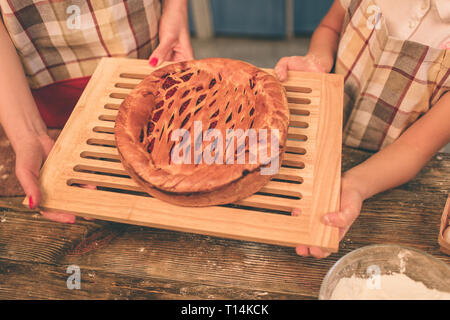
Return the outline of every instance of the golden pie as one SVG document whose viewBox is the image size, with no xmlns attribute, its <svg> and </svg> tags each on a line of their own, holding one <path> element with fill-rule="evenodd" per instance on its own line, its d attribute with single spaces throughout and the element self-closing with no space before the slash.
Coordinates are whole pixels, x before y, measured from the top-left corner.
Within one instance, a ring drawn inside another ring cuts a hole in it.
<svg viewBox="0 0 450 320">
<path fill-rule="evenodd" d="M 219 58 L 212 58 L 171 64 L 154 71 L 132 90 L 120 106 L 115 126 L 115 138 L 120 157 L 125 168 L 132 178 L 149 194 L 164 201 L 186 206 L 204 206 L 231 203 L 254 194 L 277 173 L 285 147 L 289 120 L 289 112 L 285 90 L 275 77 L 247 63 L 235 60 Z"/>
</svg>

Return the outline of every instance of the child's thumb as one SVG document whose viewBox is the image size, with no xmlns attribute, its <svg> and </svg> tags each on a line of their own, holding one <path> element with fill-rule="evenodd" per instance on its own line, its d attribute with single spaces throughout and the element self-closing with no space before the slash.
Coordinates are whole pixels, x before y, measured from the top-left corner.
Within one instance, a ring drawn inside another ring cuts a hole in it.
<svg viewBox="0 0 450 320">
<path fill-rule="evenodd" d="M 348 226 L 350 222 L 346 220 L 346 215 L 342 212 L 334 212 L 332 213 L 326 214 L 326 215 L 322 217 L 322 221 L 324 224 L 339 228 L 344 228 Z"/>
<path fill-rule="evenodd" d="M 280 81 L 285 81 L 287 77 L 287 76 L 289 57 L 284 57 L 279 60 L 274 69 L 276 75 Z"/>
</svg>

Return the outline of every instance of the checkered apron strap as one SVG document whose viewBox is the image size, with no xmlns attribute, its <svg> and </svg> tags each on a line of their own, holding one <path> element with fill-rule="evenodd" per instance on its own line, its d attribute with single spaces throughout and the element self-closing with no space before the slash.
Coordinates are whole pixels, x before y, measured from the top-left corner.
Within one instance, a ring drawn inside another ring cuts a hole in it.
<svg viewBox="0 0 450 320">
<path fill-rule="evenodd" d="M 158 24 L 161 13 L 160 0 L 125 0 L 99 1 L 89 0 L 85 1 L 77 0 L 44 1 L 22 0 L 0 0 L 0 7 L 3 21 L 16 48 L 23 65 L 29 83 L 31 88 L 38 88 L 62 80 L 88 76 L 92 74 L 101 58 L 110 56 L 119 57 L 147 58 L 157 44 Z"/>
<path fill-rule="evenodd" d="M 354 0 L 351 5 L 346 18 L 348 22 L 341 36 L 336 67 L 336 72 L 345 75 L 344 128 L 344 144 L 354 147 L 376 151 L 390 144 L 420 116 L 429 110 L 450 87 L 450 58 L 449 51 L 430 47 L 414 42 L 400 40 L 389 36 L 383 15 L 373 0 Z"/>
</svg>

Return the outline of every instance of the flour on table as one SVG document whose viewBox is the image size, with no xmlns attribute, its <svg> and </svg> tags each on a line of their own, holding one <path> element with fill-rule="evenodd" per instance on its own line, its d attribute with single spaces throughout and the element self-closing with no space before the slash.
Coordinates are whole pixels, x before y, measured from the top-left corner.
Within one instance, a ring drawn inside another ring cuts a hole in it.
<svg viewBox="0 0 450 320">
<path fill-rule="evenodd" d="M 398 273 L 388 275 L 379 275 L 379 286 L 374 286 L 370 279 L 359 278 L 354 275 L 350 278 L 344 278 L 340 279 L 331 296 L 331 300 L 450 300 L 450 293 L 427 288 L 422 282 L 415 281 L 404 274 Z"/>
</svg>

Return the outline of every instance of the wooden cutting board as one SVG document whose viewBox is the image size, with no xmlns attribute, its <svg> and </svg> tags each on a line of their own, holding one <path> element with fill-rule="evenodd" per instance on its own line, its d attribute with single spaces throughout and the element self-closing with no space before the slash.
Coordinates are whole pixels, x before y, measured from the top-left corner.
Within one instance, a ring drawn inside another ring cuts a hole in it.
<svg viewBox="0 0 450 320">
<path fill-rule="evenodd" d="M 138 225 L 288 246 L 304 245 L 320 247 L 334 252 L 338 250 L 338 229 L 323 225 L 320 221 L 321 215 L 338 210 L 340 193 L 343 93 L 343 77 L 338 75 L 294 72 L 289 72 L 287 81 L 283 83 L 287 91 L 291 119 L 288 134 L 287 150 L 279 174 L 259 192 L 234 204 L 200 208 L 182 207 L 163 202 L 148 195 L 128 176 L 120 162 L 114 139 L 114 121 L 121 103 L 131 89 L 153 70 L 146 60 L 118 58 L 103 58 L 98 66 L 41 170 L 40 181 L 42 196 L 41 209 L 69 212 L 81 216 Z M 291 208 L 301 208 L 301 216 L 290 216 Z M 97 189 L 93 191 L 79 186 L 83 184 L 95 185 Z M 26 198 L 23 204 L 29 204 Z"/>
<path fill-rule="evenodd" d="M 450 193 L 447 198 L 446 204 L 442 214 L 441 221 L 440 230 L 438 238 L 438 242 L 440 246 L 441 251 L 449 255 L 450 255 L 450 242 L 446 241 L 444 237 L 444 233 L 447 228 L 450 228 Z"/>
</svg>

